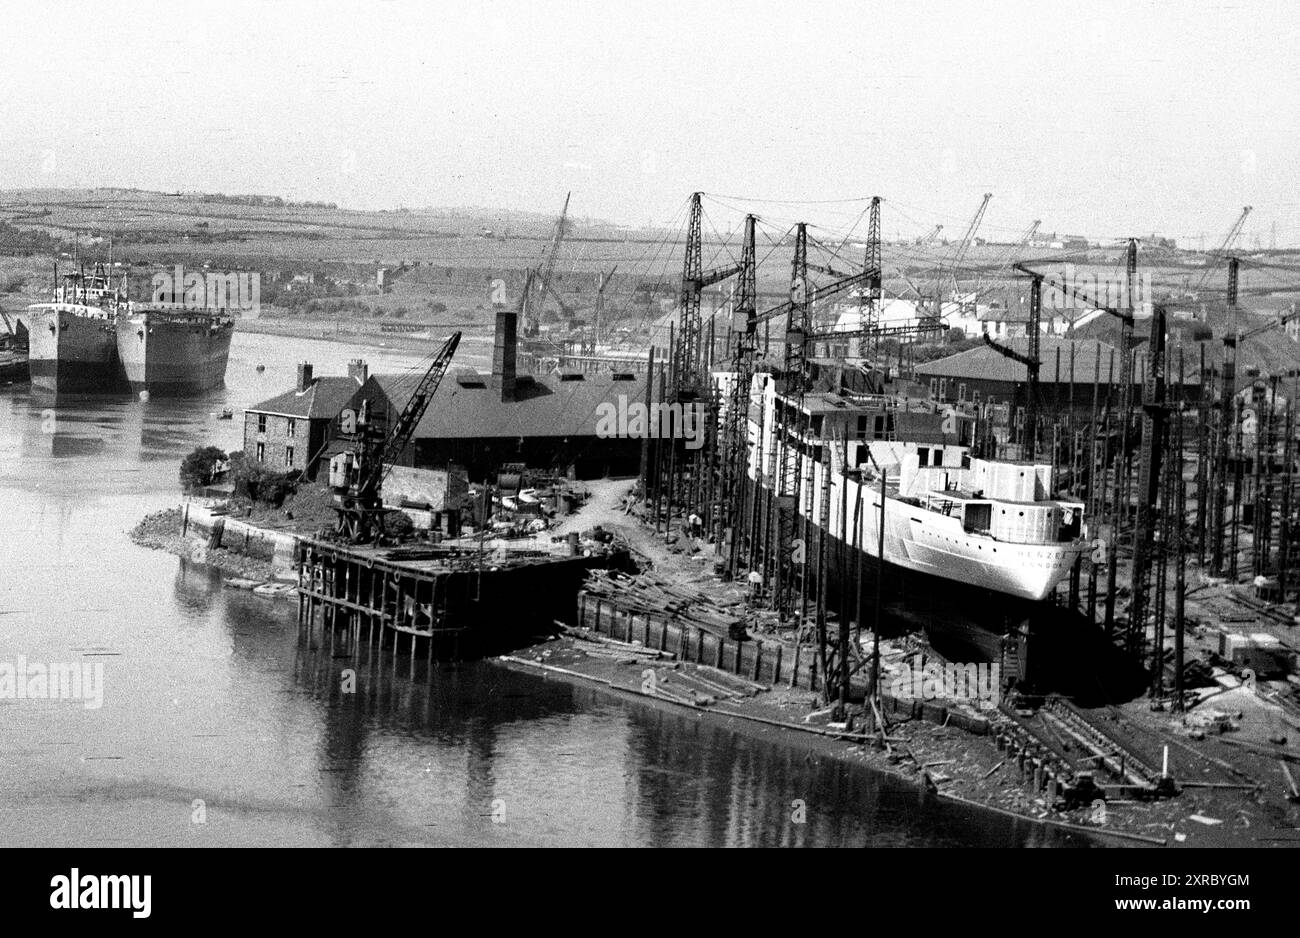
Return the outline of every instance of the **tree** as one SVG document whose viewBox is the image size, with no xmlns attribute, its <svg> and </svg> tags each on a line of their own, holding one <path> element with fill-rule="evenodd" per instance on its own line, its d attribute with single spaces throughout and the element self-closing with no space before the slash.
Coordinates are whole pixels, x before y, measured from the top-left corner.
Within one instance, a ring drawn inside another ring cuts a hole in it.
<svg viewBox="0 0 1300 938">
<path fill-rule="evenodd" d="M 179 472 L 180 482 L 184 491 L 190 491 L 213 484 L 218 475 L 227 468 L 228 454 L 215 446 L 203 446 L 195 449 L 182 460 Z"/>
</svg>

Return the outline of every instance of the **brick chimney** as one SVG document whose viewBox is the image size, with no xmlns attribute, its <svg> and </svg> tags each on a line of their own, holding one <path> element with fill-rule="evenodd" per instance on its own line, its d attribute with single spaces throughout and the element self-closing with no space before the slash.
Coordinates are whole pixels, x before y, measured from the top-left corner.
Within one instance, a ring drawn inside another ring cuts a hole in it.
<svg viewBox="0 0 1300 938">
<path fill-rule="evenodd" d="M 313 364 L 306 362 L 300 362 L 297 367 L 297 391 L 304 392 L 310 388 L 313 383 Z"/>
<path fill-rule="evenodd" d="M 495 338 L 491 387 L 499 392 L 503 401 L 513 399 L 516 382 L 517 324 L 517 314 L 513 311 L 503 310 L 496 313 Z"/>
<path fill-rule="evenodd" d="M 368 365 L 363 359 L 354 359 L 348 362 L 348 376 L 354 380 L 359 385 L 364 384 L 368 378 Z"/>
</svg>

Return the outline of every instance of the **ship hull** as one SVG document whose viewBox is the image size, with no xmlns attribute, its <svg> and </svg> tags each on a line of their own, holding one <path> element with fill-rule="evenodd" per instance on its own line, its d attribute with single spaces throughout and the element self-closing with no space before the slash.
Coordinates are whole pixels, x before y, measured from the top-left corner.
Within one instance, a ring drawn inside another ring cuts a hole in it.
<svg viewBox="0 0 1300 938">
<path fill-rule="evenodd" d="M 64 393 L 117 393 L 125 388 L 111 319 L 88 316 L 68 308 L 46 310 L 33 310 L 30 315 L 28 370 L 32 386 L 40 390 Z"/>
<path fill-rule="evenodd" d="M 158 396 L 193 396 L 220 387 L 224 381 L 233 329 L 231 323 L 200 316 L 172 317 L 150 313 L 122 317 L 117 326 L 117 348 L 126 381 L 134 392 L 146 391 Z"/>
</svg>

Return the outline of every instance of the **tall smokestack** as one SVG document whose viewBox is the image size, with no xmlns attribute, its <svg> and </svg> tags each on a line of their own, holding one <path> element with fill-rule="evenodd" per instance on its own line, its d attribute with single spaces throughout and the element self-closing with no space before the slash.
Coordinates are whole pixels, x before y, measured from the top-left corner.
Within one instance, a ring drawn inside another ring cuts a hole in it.
<svg viewBox="0 0 1300 938">
<path fill-rule="evenodd" d="M 517 325 L 517 314 L 513 311 L 502 310 L 497 312 L 496 317 L 494 354 L 491 381 L 492 388 L 499 391 L 503 401 L 513 399 L 516 381 Z"/>
</svg>

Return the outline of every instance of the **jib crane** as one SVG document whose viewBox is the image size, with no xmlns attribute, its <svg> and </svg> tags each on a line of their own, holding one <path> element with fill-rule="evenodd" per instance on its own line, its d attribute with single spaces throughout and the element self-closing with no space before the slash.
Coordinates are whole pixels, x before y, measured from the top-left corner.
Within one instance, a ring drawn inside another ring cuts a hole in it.
<svg viewBox="0 0 1300 938">
<path fill-rule="evenodd" d="M 1220 246 L 1211 256 L 1218 258 L 1225 255 L 1240 235 L 1246 219 L 1252 210 L 1252 206 L 1248 205 L 1243 207 L 1242 211 L 1228 232 Z M 1205 269 L 1198 281 L 1194 292 L 1199 292 L 1208 277 L 1212 267 L 1208 262 Z"/>
<path fill-rule="evenodd" d="M 329 478 L 337 513 L 336 533 L 341 539 L 353 543 L 367 543 L 383 535 L 383 520 L 385 513 L 380 496 L 383 481 L 388 471 L 410 440 L 448 368 L 462 335 L 457 330 L 445 341 L 392 426 L 379 414 L 372 411 L 369 401 L 363 401 L 358 410 L 344 409 L 339 416 L 339 436 L 351 442 L 353 448 L 337 454 L 330 459 Z"/>
<path fill-rule="evenodd" d="M 954 292 L 959 290 L 958 279 L 958 271 L 968 252 L 982 221 L 993 193 L 984 193 L 980 206 L 965 232 L 951 263 L 951 281 Z"/>
<path fill-rule="evenodd" d="M 533 288 L 537 293 L 536 312 L 521 323 L 521 331 L 527 337 L 535 337 L 539 331 L 541 307 L 548 292 L 554 297 L 566 318 L 570 313 L 570 309 L 560 296 L 553 282 L 560 248 L 569 228 L 568 209 L 572 192 L 566 194 L 565 202 L 561 213 L 555 225 L 546 255 L 533 280 Z"/>
</svg>

